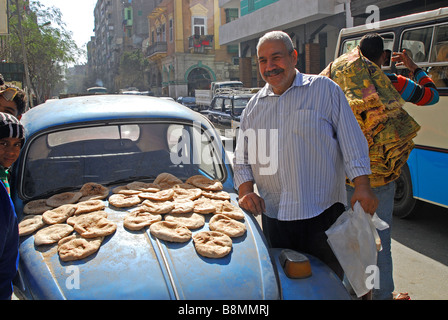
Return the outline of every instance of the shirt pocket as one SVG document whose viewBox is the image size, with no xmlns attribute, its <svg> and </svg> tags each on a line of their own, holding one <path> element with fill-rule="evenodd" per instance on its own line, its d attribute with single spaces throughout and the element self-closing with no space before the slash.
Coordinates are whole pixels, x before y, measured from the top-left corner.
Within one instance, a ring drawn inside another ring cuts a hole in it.
<svg viewBox="0 0 448 320">
<path fill-rule="evenodd" d="M 315 137 L 317 138 L 328 130 L 328 122 L 317 112 L 313 110 L 295 110 L 292 115 L 290 119 L 291 119 L 292 130 L 294 134 L 298 135 L 305 138 Z"/>
</svg>

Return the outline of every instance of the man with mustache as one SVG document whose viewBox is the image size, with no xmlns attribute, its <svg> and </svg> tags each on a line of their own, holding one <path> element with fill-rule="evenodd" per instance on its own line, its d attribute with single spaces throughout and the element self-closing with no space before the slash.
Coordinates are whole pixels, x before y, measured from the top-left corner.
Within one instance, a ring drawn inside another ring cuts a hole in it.
<svg viewBox="0 0 448 320">
<path fill-rule="evenodd" d="M 257 49 L 260 74 L 267 83 L 250 101 L 242 114 L 234 161 L 235 185 L 239 191 L 239 206 L 255 215 L 262 214 L 263 230 L 269 243 L 273 247 L 289 248 L 314 255 L 329 266 L 342 278 L 343 272 L 341 267 L 328 244 L 325 232 L 345 210 L 346 197 L 345 180 L 346 175 L 355 183 L 355 191 L 351 200 L 351 206 L 358 200 L 366 213 L 373 214 L 377 208 L 378 202 L 371 189 L 368 177 L 370 173 L 370 163 L 367 143 L 342 91 L 334 82 L 325 77 L 302 74 L 295 67 L 297 63 L 297 53 L 289 36 L 280 30 L 266 33 L 258 42 Z M 257 148 L 262 149 L 264 153 L 278 158 L 277 170 L 266 173 L 263 159 L 257 158 Z M 278 143 L 263 143 L 263 139 L 268 142 L 273 134 L 278 135 Z M 249 131 L 257 137 L 250 142 Z M 256 183 L 259 195 L 253 191 Z"/>
</svg>

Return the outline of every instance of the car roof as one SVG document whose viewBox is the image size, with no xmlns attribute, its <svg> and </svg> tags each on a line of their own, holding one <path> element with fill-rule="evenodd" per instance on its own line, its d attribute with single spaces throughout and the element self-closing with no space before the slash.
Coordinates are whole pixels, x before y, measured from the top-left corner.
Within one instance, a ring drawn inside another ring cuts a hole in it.
<svg viewBox="0 0 448 320">
<path fill-rule="evenodd" d="M 52 127 L 103 120 L 136 119 L 140 119 L 144 118 L 151 119 L 171 119 L 204 122 L 204 118 L 199 114 L 176 102 L 155 97 L 134 95 L 92 95 L 86 96 L 69 98 L 50 101 L 35 107 L 25 113 L 21 120 L 26 129 L 26 136 L 28 137 L 39 131 Z"/>
</svg>

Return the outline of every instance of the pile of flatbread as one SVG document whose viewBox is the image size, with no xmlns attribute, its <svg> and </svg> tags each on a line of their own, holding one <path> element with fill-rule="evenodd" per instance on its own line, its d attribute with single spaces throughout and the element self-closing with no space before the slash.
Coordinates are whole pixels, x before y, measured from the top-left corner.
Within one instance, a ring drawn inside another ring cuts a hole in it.
<svg viewBox="0 0 448 320">
<path fill-rule="evenodd" d="M 170 242 L 186 242 L 192 239 L 196 250 L 200 255 L 211 258 L 220 258 L 230 253 L 232 246 L 231 237 L 243 236 L 247 229 L 243 223 L 244 215 L 241 209 L 230 202 L 230 195 L 222 189 L 222 184 L 218 181 L 199 175 L 192 176 L 184 182 L 171 174 L 162 172 L 152 183 L 137 181 L 113 189 L 109 197 L 110 189 L 98 183 L 87 183 L 77 192 L 65 192 L 46 199 L 34 200 L 27 203 L 24 208 L 25 217 L 19 224 L 19 236 L 34 234 L 35 246 L 57 243 L 59 256 L 62 261 L 69 261 L 82 259 L 98 251 L 105 236 L 113 235 L 117 228 L 117 224 L 107 218 L 106 204 L 104 200 L 108 197 L 109 207 L 122 208 L 128 211 L 123 220 L 124 227 L 128 230 L 135 231 L 148 227 L 153 237 Z M 209 221 L 209 231 L 200 231 L 193 235 L 191 230 L 202 228 L 205 224 L 205 217 L 208 213 L 213 215 Z"/>
<path fill-rule="evenodd" d="M 220 258 L 230 253 L 232 246 L 231 237 L 238 237 L 244 235 L 246 228 L 243 222 L 237 220 L 244 220 L 244 214 L 240 208 L 231 204 L 229 194 L 222 190 L 223 186 L 219 181 L 210 179 L 201 175 L 196 175 L 189 178 L 184 182 L 176 177 L 168 173 L 162 173 L 155 179 L 153 183 L 135 182 L 112 190 L 113 194 L 109 199 L 109 204 L 121 207 L 127 206 L 132 207 L 137 206 L 128 213 L 124 219 L 124 227 L 130 230 L 139 230 L 148 226 L 152 235 L 161 240 L 172 242 L 186 242 L 192 239 L 196 250 L 200 255 L 211 258 Z M 213 215 L 209 222 L 209 231 L 197 232 L 194 236 L 191 230 L 202 228 L 205 224 L 205 217 L 208 213 Z"/>
<path fill-rule="evenodd" d="M 27 203 L 24 207 L 25 216 L 19 224 L 19 235 L 24 236 L 29 235 L 34 233 L 34 242 L 35 246 L 57 244 L 58 253 L 62 261 L 70 261 L 82 259 L 98 251 L 104 238 L 105 237 L 114 233 L 117 228 L 117 224 L 107 218 L 107 214 L 104 210 L 106 206 L 104 200 L 109 194 L 109 189 L 97 183 L 85 183 L 78 192 L 66 192 L 55 195 L 47 199 L 34 200 Z"/>
</svg>

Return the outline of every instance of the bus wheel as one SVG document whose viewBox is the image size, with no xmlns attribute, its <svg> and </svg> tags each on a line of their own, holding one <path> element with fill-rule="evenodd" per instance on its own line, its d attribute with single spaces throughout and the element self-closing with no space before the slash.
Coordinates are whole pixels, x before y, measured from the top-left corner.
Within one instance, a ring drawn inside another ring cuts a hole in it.
<svg viewBox="0 0 448 320">
<path fill-rule="evenodd" d="M 402 168 L 401 176 L 395 181 L 396 185 L 394 200 L 394 206 L 393 215 L 400 218 L 408 218 L 412 217 L 414 213 L 414 208 L 417 200 L 413 196 L 412 185 L 410 172 L 408 167 L 406 163 Z"/>
</svg>

